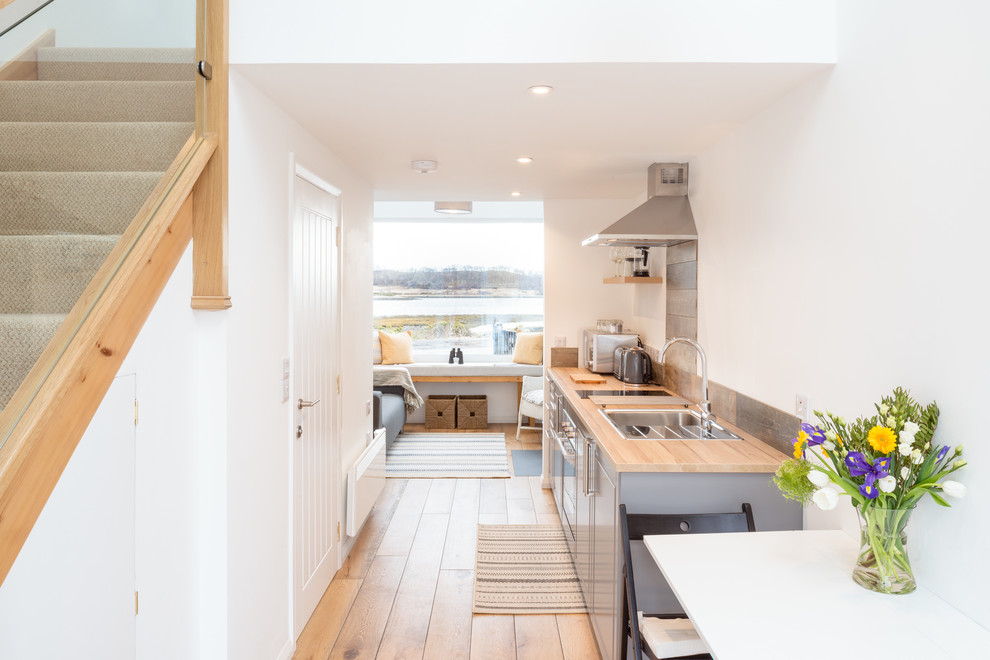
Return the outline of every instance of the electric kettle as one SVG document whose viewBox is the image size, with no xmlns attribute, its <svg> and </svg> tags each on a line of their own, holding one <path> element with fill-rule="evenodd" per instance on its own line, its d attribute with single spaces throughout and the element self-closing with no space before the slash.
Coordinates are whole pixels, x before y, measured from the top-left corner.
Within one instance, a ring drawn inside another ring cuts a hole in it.
<svg viewBox="0 0 990 660">
<path fill-rule="evenodd" d="M 652 363 L 649 354 L 642 348 L 636 347 L 632 347 L 623 352 L 620 359 L 619 373 L 616 377 L 623 382 L 630 385 L 644 385 L 649 384 L 652 373 Z"/>
</svg>

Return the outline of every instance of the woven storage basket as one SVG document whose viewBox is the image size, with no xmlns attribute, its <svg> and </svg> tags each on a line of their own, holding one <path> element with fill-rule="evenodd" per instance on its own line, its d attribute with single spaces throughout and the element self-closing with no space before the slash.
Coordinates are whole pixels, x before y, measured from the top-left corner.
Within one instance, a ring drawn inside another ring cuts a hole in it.
<svg viewBox="0 0 990 660">
<path fill-rule="evenodd" d="M 457 399 L 457 429 L 488 429 L 488 424 L 487 414 L 488 412 L 487 395 L 460 395 Z"/>
<path fill-rule="evenodd" d="M 457 399 L 456 395 L 428 395 L 425 406 L 425 425 L 427 429 L 456 429 L 456 419 Z"/>
</svg>

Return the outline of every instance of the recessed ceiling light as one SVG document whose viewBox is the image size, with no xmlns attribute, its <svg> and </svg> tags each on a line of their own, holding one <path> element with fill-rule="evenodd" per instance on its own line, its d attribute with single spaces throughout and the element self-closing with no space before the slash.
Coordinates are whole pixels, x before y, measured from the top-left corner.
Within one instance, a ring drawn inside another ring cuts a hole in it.
<svg viewBox="0 0 990 660">
<path fill-rule="evenodd" d="M 521 192 L 519 191 L 513 191 L 509 194 L 512 196 L 517 197 L 521 195 Z"/>
<path fill-rule="evenodd" d="M 472 213 L 472 202 L 435 202 L 434 208 L 435 212 L 449 214 L 468 214 Z"/>
<path fill-rule="evenodd" d="M 543 84 L 545 85 L 537 85 L 529 87 L 529 91 L 534 94 L 540 95 L 544 95 L 549 93 L 553 90 L 552 86 Z"/>
<path fill-rule="evenodd" d="M 519 157 L 516 159 L 518 163 L 527 164 L 532 163 L 534 159 L 532 157 L 524 156 L 523 157 Z"/>
</svg>

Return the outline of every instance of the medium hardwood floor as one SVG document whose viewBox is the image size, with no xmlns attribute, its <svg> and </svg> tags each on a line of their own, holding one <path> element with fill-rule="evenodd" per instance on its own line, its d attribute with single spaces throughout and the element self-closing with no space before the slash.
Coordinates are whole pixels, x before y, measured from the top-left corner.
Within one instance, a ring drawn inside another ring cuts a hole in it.
<svg viewBox="0 0 990 660">
<path fill-rule="evenodd" d="M 540 487 L 540 477 L 512 477 L 508 479 L 391 479 L 345 561 L 298 640 L 294 659 L 313 660 L 370 658 L 419 660 L 478 659 L 505 660 L 597 660 L 599 656 L 587 615 L 473 615 L 472 600 L 476 524 L 559 524 L 551 492 Z M 540 432 L 526 430 L 516 442 L 514 424 L 492 424 L 487 432 L 506 432 L 508 449 L 540 449 Z M 406 432 L 424 432 L 423 425 L 406 425 Z"/>
</svg>

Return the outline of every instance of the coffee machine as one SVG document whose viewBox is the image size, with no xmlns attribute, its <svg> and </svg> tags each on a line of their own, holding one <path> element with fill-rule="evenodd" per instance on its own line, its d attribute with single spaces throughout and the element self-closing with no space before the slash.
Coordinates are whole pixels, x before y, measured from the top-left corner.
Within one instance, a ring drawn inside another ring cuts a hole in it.
<svg viewBox="0 0 990 660">
<path fill-rule="evenodd" d="M 650 273 L 648 261 L 649 251 L 650 247 L 633 247 L 632 264 L 632 276 L 637 277 L 648 277 Z"/>
</svg>

